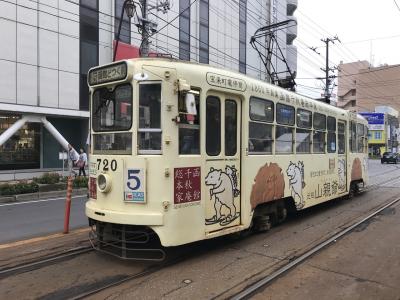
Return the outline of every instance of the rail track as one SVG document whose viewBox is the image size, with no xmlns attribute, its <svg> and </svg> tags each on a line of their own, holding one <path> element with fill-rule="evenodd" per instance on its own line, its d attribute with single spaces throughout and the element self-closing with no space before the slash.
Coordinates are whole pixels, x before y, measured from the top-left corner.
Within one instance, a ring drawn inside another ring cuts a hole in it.
<svg viewBox="0 0 400 300">
<path fill-rule="evenodd" d="M 278 278 L 301 264 L 312 256 L 317 253 L 344 236 L 359 226 L 373 218 L 381 212 L 399 202 L 400 198 L 398 198 L 387 202 L 383 205 L 371 212 L 364 218 L 348 226 L 342 230 L 330 237 L 324 241 L 316 245 L 288 263 L 276 270 L 272 273 L 266 276 L 254 283 L 250 284 L 238 293 L 229 298 L 233 300 L 237 300 L 248 299 L 255 294 L 261 289 L 267 287 L 271 283 Z"/>
<path fill-rule="evenodd" d="M 90 246 L 83 246 L 77 247 L 60 253 L 24 263 L 8 268 L 4 268 L 0 269 L 0 279 L 2 279 L 10 276 L 19 274 L 39 269 L 43 267 L 47 266 L 69 259 L 73 258 L 79 255 L 93 251 L 93 248 Z"/>
</svg>

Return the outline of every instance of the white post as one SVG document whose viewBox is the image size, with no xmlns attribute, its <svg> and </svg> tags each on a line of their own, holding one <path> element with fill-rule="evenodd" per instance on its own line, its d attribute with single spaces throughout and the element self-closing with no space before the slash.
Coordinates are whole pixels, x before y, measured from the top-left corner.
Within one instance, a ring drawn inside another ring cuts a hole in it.
<svg viewBox="0 0 400 300">
<path fill-rule="evenodd" d="M 27 118 L 23 117 L 22 118 L 18 120 L 10 127 L 4 132 L 0 135 L 0 146 L 1 146 L 12 136 L 27 122 Z"/>
<path fill-rule="evenodd" d="M 58 131 L 49 121 L 47 121 L 46 117 L 41 117 L 41 121 L 46 129 L 50 132 L 57 141 L 61 144 L 64 149 L 68 152 L 68 142 Z M 78 156 L 80 156 L 79 155 L 74 148 L 75 155 Z"/>
</svg>

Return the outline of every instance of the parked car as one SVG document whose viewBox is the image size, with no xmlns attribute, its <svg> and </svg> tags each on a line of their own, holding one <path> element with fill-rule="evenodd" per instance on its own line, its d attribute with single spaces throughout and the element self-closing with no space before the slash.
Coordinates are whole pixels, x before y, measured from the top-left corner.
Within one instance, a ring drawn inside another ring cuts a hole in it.
<svg viewBox="0 0 400 300">
<path fill-rule="evenodd" d="M 388 152 L 384 152 L 382 156 L 381 161 L 382 164 L 386 162 L 386 163 L 390 163 L 391 162 L 396 164 L 400 161 L 400 157 L 398 153 Z"/>
</svg>

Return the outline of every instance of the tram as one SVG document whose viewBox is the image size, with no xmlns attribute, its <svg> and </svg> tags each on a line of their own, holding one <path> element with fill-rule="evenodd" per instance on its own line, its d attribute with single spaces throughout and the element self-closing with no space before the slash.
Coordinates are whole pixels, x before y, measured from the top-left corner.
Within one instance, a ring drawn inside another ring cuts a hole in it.
<svg viewBox="0 0 400 300">
<path fill-rule="evenodd" d="M 163 259 L 163 248 L 180 245 L 251 229 L 258 231 L 268 230 L 272 225 L 283 221 L 289 210 L 301 210 L 335 198 L 354 194 L 368 185 L 367 121 L 359 115 L 297 94 L 242 74 L 202 64 L 179 61 L 167 58 L 142 58 L 121 61 L 90 69 L 88 78 L 91 94 L 91 145 L 89 167 L 89 199 L 86 205 L 86 214 L 92 229 L 90 238 L 95 248 L 124 258 Z"/>
</svg>

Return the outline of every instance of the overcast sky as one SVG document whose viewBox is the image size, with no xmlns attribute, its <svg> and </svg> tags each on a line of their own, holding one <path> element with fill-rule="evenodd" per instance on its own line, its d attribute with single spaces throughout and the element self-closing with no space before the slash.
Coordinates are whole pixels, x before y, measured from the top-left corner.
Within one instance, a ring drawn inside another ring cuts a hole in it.
<svg viewBox="0 0 400 300">
<path fill-rule="evenodd" d="M 349 62 L 360 60 L 370 60 L 372 54 L 373 66 L 384 64 L 400 64 L 400 10 L 392 0 L 298 0 L 298 7 L 295 13 L 298 23 L 298 35 L 295 43 L 298 49 L 298 71 L 297 76 L 298 92 L 314 97 L 320 97 L 324 85 L 321 81 L 303 78 L 324 77 L 324 73 L 319 68 L 325 68 L 325 50 L 324 43 L 320 40 L 324 38 L 338 36 L 342 43 L 335 42 L 335 45 L 329 44 L 329 59 L 332 65 L 338 65 L 340 61 Z M 317 47 L 317 51 L 322 55 L 317 55 L 306 47 Z M 400 8 L 400 0 L 396 0 L 398 4 Z"/>
</svg>

